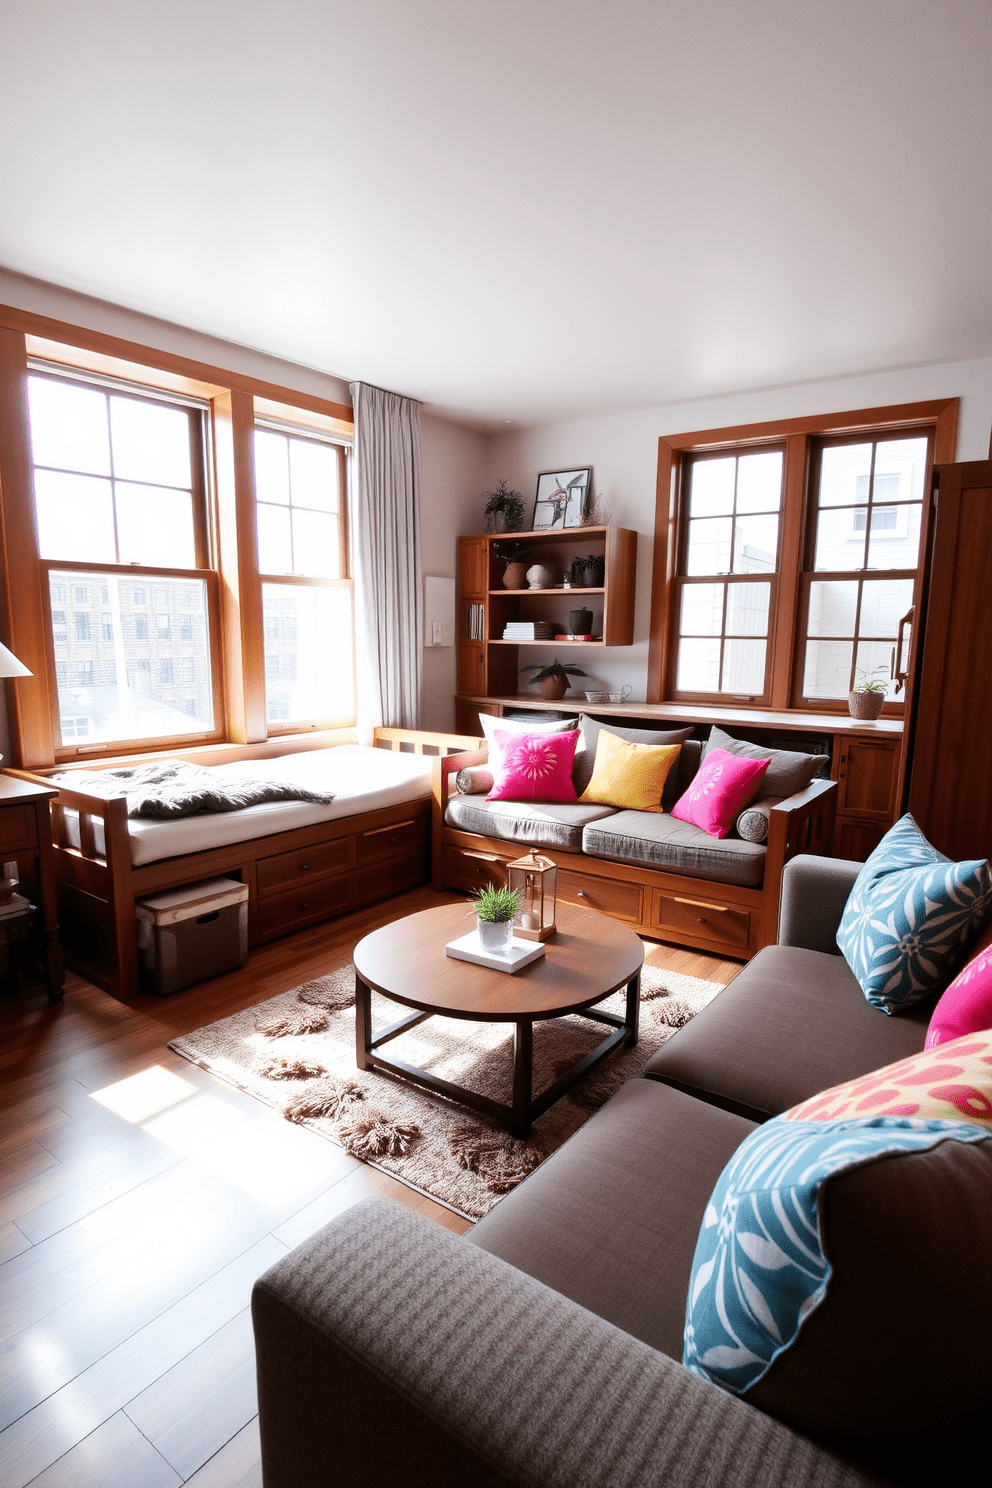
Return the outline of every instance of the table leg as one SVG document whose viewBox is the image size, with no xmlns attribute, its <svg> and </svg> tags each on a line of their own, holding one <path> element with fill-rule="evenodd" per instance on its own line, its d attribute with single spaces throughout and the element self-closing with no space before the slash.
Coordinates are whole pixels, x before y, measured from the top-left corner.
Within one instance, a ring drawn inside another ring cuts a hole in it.
<svg viewBox="0 0 992 1488">
<path fill-rule="evenodd" d="M 628 1030 L 628 1036 L 625 1041 L 626 1047 L 633 1047 L 637 1044 L 639 1037 L 640 985 L 640 973 L 627 984 L 626 1003 L 626 1026 Z"/>
<path fill-rule="evenodd" d="M 533 1050 L 533 1024 L 531 1020 L 522 1020 L 515 1023 L 511 1134 L 518 1138 L 525 1138 L 529 1135 L 531 1122 L 532 1060 Z"/>
<path fill-rule="evenodd" d="M 371 1052 L 372 1024 L 371 1013 L 371 989 L 356 972 L 355 980 L 356 1000 L 356 1063 L 359 1070 L 369 1069 L 368 1057 Z"/>
</svg>

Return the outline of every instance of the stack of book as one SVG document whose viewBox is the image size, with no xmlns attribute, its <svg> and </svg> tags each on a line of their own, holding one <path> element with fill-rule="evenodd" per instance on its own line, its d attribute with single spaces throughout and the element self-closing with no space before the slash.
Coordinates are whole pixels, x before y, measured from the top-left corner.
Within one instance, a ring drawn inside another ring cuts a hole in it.
<svg viewBox="0 0 992 1488">
<path fill-rule="evenodd" d="M 546 621 L 509 621 L 505 624 L 502 638 L 506 640 L 523 641 L 530 640 L 553 639 L 556 633 L 557 628 L 554 623 Z"/>
<path fill-rule="evenodd" d="M 14 892 L 9 899 L 0 902 L 0 920 L 13 917 L 24 913 L 32 908 L 28 899 Z"/>
</svg>

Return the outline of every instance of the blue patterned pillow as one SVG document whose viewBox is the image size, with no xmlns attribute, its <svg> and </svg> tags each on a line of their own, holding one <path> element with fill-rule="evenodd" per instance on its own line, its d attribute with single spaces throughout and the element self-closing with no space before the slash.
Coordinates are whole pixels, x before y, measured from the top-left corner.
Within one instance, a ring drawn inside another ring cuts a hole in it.
<svg viewBox="0 0 992 1488">
<path fill-rule="evenodd" d="M 695 1251 L 687 1304 L 683 1362 L 688 1370 L 741 1396 L 762 1379 L 772 1362 L 795 1343 L 803 1324 L 825 1299 L 832 1271 L 820 1236 L 820 1189 L 832 1176 L 889 1154 L 921 1153 L 947 1140 L 971 1144 L 988 1138 L 986 1129 L 964 1122 L 885 1116 L 828 1122 L 797 1122 L 774 1118 L 748 1136 L 725 1168 L 707 1206 Z"/>
<path fill-rule="evenodd" d="M 969 940 L 978 930 L 992 902 L 992 871 L 987 860 L 972 860 L 955 863 L 936 850 L 922 834 L 909 813 L 891 828 L 865 863 L 856 880 L 844 910 L 837 933 L 837 944 L 870 1004 L 890 1014 L 925 998 L 952 974 Z"/>
</svg>

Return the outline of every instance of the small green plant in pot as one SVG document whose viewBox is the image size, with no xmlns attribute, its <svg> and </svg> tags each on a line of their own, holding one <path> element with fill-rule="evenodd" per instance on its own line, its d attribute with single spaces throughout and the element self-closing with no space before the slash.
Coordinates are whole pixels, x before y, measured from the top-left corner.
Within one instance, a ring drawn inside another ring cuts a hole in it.
<svg viewBox="0 0 992 1488">
<path fill-rule="evenodd" d="M 849 710 L 852 717 L 862 720 L 875 720 L 881 715 L 887 694 L 888 678 L 888 668 L 882 664 L 870 670 L 863 668 L 856 669 L 854 689 L 849 692 Z"/>
<path fill-rule="evenodd" d="M 531 684 L 539 684 L 539 690 L 542 697 L 548 700 L 557 700 L 562 698 L 570 686 L 569 677 L 573 675 L 582 676 L 586 675 L 582 669 L 573 665 L 560 663 L 556 658 L 551 665 L 534 664 L 520 669 L 521 673 L 526 672 L 532 673 L 529 680 Z"/>
<path fill-rule="evenodd" d="M 484 512 L 487 533 L 512 532 L 522 530 L 524 523 L 524 504 L 520 493 L 511 489 L 505 480 L 499 480 L 490 492 L 483 493 L 486 498 Z"/>
<path fill-rule="evenodd" d="M 477 927 L 480 940 L 484 949 L 497 952 L 505 951 L 512 937 L 513 921 L 520 908 L 521 896 L 519 892 L 505 887 L 494 887 L 491 882 L 486 888 L 478 891 L 473 901 L 473 906 L 477 919 Z"/>
</svg>

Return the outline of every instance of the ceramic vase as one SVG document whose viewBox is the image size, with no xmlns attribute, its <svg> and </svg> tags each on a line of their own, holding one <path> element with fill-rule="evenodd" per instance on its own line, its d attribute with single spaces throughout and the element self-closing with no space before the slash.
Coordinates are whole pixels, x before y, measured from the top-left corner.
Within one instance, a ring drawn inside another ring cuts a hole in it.
<svg viewBox="0 0 992 1488">
<path fill-rule="evenodd" d="M 547 700 L 559 700 L 564 697 L 569 685 L 566 680 L 558 676 L 550 676 L 543 679 L 539 685 L 540 696 Z"/>
<path fill-rule="evenodd" d="M 585 635 L 591 633 L 593 619 L 591 610 L 583 608 L 569 613 L 568 621 L 569 625 L 569 633 L 575 635 Z"/>
<path fill-rule="evenodd" d="M 503 586 L 511 589 L 523 589 L 526 585 L 527 565 L 521 561 L 515 561 L 507 564 L 502 577 Z"/>
<path fill-rule="evenodd" d="M 506 953 L 512 938 L 513 926 L 512 920 L 500 921 L 485 920 L 477 917 L 477 926 L 480 942 L 483 948 L 488 951 L 498 953 Z"/>
<path fill-rule="evenodd" d="M 530 588 L 541 589 L 553 587 L 553 575 L 547 567 L 541 564 L 535 564 L 526 571 L 527 584 Z"/>
</svg>

